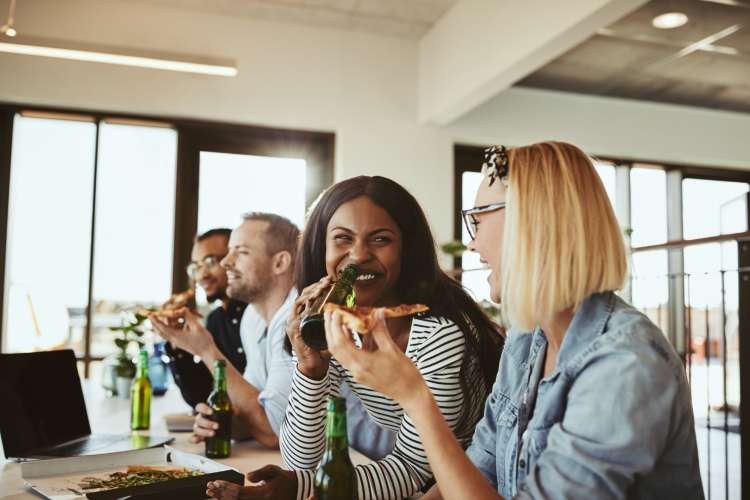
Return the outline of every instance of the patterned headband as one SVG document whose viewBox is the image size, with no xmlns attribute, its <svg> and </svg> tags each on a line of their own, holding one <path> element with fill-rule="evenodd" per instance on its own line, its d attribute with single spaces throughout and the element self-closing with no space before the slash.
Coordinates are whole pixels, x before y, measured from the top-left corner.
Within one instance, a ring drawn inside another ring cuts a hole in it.
<svg viewBox="0 0 750 500">
<path fill-rule="evenodd" d="M 482 173 L 484 176 L 489 178 L 489 187 L 498 179 L 504 180 L 508 174 L 508 167 L 509 163 L 506 147 L 501 145 L 488 148 L 484 151 L 485 162 L 482 167 Z"/>
</svg>

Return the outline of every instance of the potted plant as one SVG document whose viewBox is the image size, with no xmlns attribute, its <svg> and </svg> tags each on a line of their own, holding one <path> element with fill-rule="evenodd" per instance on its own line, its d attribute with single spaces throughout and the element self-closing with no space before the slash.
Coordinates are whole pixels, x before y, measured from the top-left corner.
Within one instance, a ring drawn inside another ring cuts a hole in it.
<svg viewBox="0 0 750 500">
<path fill-rule="evenodd" d="M 117 395 L 122 398 L 129 397 L 130 386 L 136 373 L 136 367 L 132 359 L 132 356 L 128 354 L 128 348 L 133 343 L 137 344 L 139 350 L 143 347 L 144 343 L 141 339 L 145 332 L 142 325 L 148 318 L 144 315 L 137 313 L 130 313 L 122 318 L 121 326 L 109 328 L 116 334 L 114 341 L 118 351 L 114 356 L 113 369 L 116 380 L 115 391 Z"/>
</svg>

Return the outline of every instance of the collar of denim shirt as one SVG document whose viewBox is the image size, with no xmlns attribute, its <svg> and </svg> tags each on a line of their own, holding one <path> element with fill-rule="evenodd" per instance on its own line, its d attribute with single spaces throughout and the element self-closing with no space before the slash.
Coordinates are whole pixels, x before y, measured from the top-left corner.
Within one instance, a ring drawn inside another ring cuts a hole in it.
<svg viewBox="0 0 750 500">
<path fill-rule="evenodd" d="M 584 300 L 578 308 L 566 332 L 557 357 L 555 373 L 563 370 L 565 366 L 585 351 L 594 347 L 594 341 L 601 336 L 614 308 L 615 296 L 613 292 L 605 292 L 591 295 Z"/>
</svg>

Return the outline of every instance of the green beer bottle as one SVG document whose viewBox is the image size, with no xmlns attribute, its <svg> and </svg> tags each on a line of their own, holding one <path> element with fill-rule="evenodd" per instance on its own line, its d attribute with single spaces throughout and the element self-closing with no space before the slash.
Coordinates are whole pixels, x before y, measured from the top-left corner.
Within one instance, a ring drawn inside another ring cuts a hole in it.
<svg viewBox="0 0 750 500">
<path fill-rule="evenodd" d="M 142 349 L 139 354 L 136 379 L 134 381 L 131 390 L 131 430 L 147 430 L 150 426 L 150 407 L 152 391 L 151 385 L 148 376 L 148 354 L 146 350 Z"/>
<path fill-rule="evenodd" d="M 209 418 L 219 424 L 219 428 L 215 432 L 215 436 L 205 439 L 205 455 L 209 458 L 225 458 L 230 456 L 231 450 L 231 431 L 232 411 L 231 402 L 227 393 L 226 363 L 223 359 L 215 360 L 214 367 L 214 388 L 208 398 L 207 403 L 213 411 L 212 415 Z"/>
<path fill-rule="evenodd" d="M 348 449 L 346 413 L 346 402 L 344 398 L 332 397 L 328 399 L 327 410 L 326 433 L 326 448 L 314 478 L 314 499 L 319 500 L 356 500 L 355 474 L 354 467 L 350 459 Z"/>
<path fill-rule="evenodd" d="M 327 349 L 323 315 L 323 307 L 326 303 L 330 303 L 349 306 L 353 306 L 355 301 L 354 284 L 361 271 L 356 265 L 350 263 L 342 272 L 341 276 L 333 285 L 327 294 L 319 298 L 312 306 L 309 313 L 301 319 L 300 326 L 300 333 L 304 342 L 310 347 L 316 350 L 321 351 Z"/>
</svg>

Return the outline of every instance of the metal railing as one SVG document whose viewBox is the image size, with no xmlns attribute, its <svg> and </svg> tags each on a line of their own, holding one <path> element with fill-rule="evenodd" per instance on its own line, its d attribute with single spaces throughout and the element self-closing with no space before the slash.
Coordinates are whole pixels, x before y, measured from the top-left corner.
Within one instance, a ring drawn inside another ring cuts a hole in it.
<svg viewBox="0 0 750 500">
<path fill-rule="evenodd" d="M 691 392 L 696 423 L 701 474 L 707 499 L 737 499 L 750 497 L 750 419 L 747 408 L 743 411 L 741 401 L 743 393 L 747 395 L 750 384 L 741 385 L 742 379 L 750 376 L 750 248 L 750 232 L 706 238 L 678 241 L 634 249 L 633 253 L 663 250 L 680 253 L 688 246 L 730 242 L 738 248 L 738 260 L 730 267 L 725 264 L 709 262 L 702 267 L 716 265 L 716 270 L 668 274 L 657 277 L 632 276 L 630 285 L 632 303 L 651 318 L 667 335 L 683 359 Z M 652 300 L 659 292 L 664 300 Z M 675 290 L 683 297 L 675 297 Z M 663 297 L 664 291 L 668 291 L 668 297 Z"/>
</svg>

